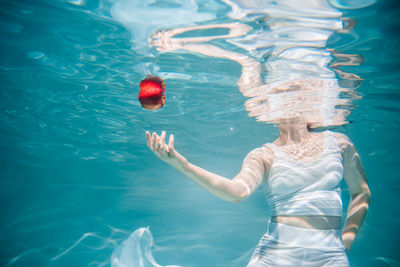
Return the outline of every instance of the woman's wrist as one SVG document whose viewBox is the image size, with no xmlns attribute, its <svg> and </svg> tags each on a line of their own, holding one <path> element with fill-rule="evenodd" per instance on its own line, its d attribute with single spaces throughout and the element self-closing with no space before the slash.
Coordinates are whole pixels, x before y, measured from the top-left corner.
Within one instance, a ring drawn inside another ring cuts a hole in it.
<svg viewBox="0 0 400 267">
<path fill-rule="evenodd" d="M 175 150 L 175 154 L 176 160 L 173 165 L 173 167 L 182 172 L 187 172 L 189 168 L 189 164 L 190 164 L 186 158 L 182 156 L 177 152 Z"/>
<path fill-rule="evenodd" d="M 186 162 L 178 162 L 180 163 L 175 165 L 177 166 L 174 166 L 176 169 L 183 173 L 187 173 L 189 169 L 189 164 L 186 160 Z"/>
<path fill-rule="evenodd" d="M 349 252 L 353 243 L 355 237 L 354 233 L 343 233 L 342 236 L 342 242 L 345 248 L 346 252 L 346 253 L 350 253 Z"/>
</svg>

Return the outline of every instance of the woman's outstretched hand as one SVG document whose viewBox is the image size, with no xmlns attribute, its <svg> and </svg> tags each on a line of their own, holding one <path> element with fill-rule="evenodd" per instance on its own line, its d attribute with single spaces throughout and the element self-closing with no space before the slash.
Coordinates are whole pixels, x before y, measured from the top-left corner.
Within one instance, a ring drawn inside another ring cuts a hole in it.
<svg viewBox="0 0 400 267">
<path fill-rule="evenodd" d="M 258 187 L 264 176 L 264 166 L 261 160 L 257 161 L 258 157 L 254 159 L 254 155 L 245 159 L 241 172 L 232 180 L 218 175 L 203 169 L 193 164 L 189 163 L 187 159 L 179 154 L 174 148 L 174 138 L 172 134 L 169 139 L 168 146 L 165 142 L 166 133 L 163 131 L 160 137 L 156 133 L 150 134 L 147 130 L 146 133 L 147 145 L 152 150 L 155 155 L 178 170 L 186 176 L 204 188 L 209 192 L 222 199 L 233 202 L 239 202 L 247 197 Z M 254 171 L 248 171 L 252 168 L 263 170 L 261 172 Z M 261 166 L 257 167 L 257 162 L 259 162 Z M 254 189 L 251 191 L 250 186 Z"/>
<path fill-rule="evenodd" d="M 154 154 L 162 160 L 179 170 L 183 170 L 187 167 L 188 163 L 187 159 L 178 153 L 174 148 L 174 137 L 171 133 L 168 144 L 168 146 L 165 142 L 166 133 L 164 130 L 159 137 L 154 131 L 150 136 L 150 132 L 146 131 L 147 146 L 152 150 Z"/>
</svg>

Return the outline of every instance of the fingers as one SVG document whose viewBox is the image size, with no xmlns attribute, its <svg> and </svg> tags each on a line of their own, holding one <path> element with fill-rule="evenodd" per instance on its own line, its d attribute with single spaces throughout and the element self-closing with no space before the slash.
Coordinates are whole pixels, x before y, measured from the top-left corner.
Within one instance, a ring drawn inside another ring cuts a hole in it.
<svg viewBox="0 0 400 267">
<path fill-rule="evenodd" d="M 157 150 L 157 137 L 158 137 L 156 133 L 154 131 L 152 135 L 151 145 L 151 149 L 153 150 Z"/>
<path fill-rule="evenodd" d="M 162 131 L 160 139 L 161 143 L 160 142 L 162 148 L 163 146 L 164 148 L 165 143 L 165 139 L 166 133 L 165 131 Z"/>
<path fill-rule="evenodd" d="M 169 150 L 170 151 L 168 147 L 165 143 L 166 133 L 164 130 L 161 135 L 161 147 L 163 150 L 164 151 L 168 154 L 169 154 Z"/>
<path fill-rule="evenodd" d="M 146 131 L 145 134 L 146 132 L 146 141 L 147 145 L 151 150 L 151 137 L 150 132 Z"/>
<path fill-rule="evenodd" d="M 158 151 L 162 154 L 165 150 L 166 153 L 165 144 L 165 140 L 166 132 L 164 131 L 162 131 L 161 136 L 159 142 L 159 147 Z"/>
<path fill-rule="evenodd" d="M 173 156 L 175 154 L 174 147 L 174 137 L 171 133 L 169 140 L 168 149 L 170 155 Z"/>
<path fill-rule="evenodd" d="M 174 136 L 170 135 L 168 147 L 165 142 L 166 136 L 166 132 L 162 130 L 161 136 L 158 136 L 154 131 L 150 136 L 150 132 L 146 131 L 146 135 L 147 145 L 153 152 L 158 151 L 161 155 L 165 152 L 168 156 L 172 153 L 170 152 L 174 153 Z"/>
</svg>

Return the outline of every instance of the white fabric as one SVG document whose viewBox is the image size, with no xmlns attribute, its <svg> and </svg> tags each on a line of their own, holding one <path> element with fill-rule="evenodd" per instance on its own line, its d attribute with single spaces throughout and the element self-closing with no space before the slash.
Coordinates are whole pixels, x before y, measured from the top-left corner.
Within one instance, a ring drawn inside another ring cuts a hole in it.
<svg viewBox="0 0 400 267">
<path fill-rule="evenodd" d="M 153 237 L 149 228 L 140 228 L 135 231 L 125 240 L 115 248 L 111 256 L 111 267 L 176 267 L 182 267 L 175 265 L 159 265 L 154 259 L 152 253 Z"/>
<path fill-rule="evenodd" d="M 326 131 L 324 134 L 324 150 L 316 161 L 306 162 L 297 161 L 291 158 L 282 151 L 276 145 L 270 145 L 274 153 L 274 160 L 269 175 L 262 186 L 266 199 L 271 211 L 271 216 L 286 215 L 314 215 L 337 216 L 342 216 L 342 206 L 340 185 L 343 175 L 342 157 L 335 138 L 332 132 Z"/>
<path fill-rule="evenodd" d="M 336 267 L 349 267 L 348 261 L 341 239 L 341 230 L 320 230 L 296 227 L 278 223 L 270 222 L 267 233 L 262 238 L 257 246 L 247 267 L 325 267 L 329 266 Z"/>
</svg>

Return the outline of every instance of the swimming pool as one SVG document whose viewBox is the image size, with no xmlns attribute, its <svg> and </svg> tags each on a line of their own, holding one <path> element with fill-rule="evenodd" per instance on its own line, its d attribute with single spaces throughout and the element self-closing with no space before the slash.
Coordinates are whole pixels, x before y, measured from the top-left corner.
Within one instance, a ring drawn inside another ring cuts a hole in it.
<svg viewBox="0 0 400 267">
<path fill-rule="evenodd" d="M 17 1 L 1 3 L 1 118 L 1 198 L 3 204 L 0 229 L 1 264 L 8 266 L 108 266 L 114 249 L 134 231 L 148 226 L 154 238 L 153 255 L 159 265 L 200 266 L 244 266 L 265 229 L 268 210 L 260 191 L 241 204 L 226 203 L 212 196 L 154 157 L 145 145 L 144 130 L 174 132 L 177 148 L 192 161 L 203 167 L 229 177 L 237 174 L 244 156 L 252 149 L 276 138 L 279 134 L 274 127 L 249 116 L 243 104 L 248 99 L 239 92 L 236 84 L 240 74 L 240 65 L 227 59 L 209 57 L 187 52 L 161 53 L 141 40 L 156 30 L 171 27 L 225 23 L 236 21 L 228 16 L 232 9 L 223 1 L 189 1 L 183 9 L 178 1 L 154 1 L 152 7 L 132 10 L 137 20 L 129 27 L 116 18 L 115 3 L 106 1 Z M 344 53 L 361 55 L 365 60 L 361 65 L 341 66 L 343 70 L 360 76 L 363 80 L 357 91 L 362 97 L 354 101 L 348 124 L 337 129 L 352 138 L 359 151 L 369 180 L 372 196 L 370 210 L 349 257 L 351 266 L 400 266 L 397 243 L 400 210 L 398 205 L 399 153 L 396 146 L 399 133 L 399 95 L 397 85 L 400 80 L 398 61 L 399 46 L 397 17 L 400 10 L 396 2 L 387 0 L 359 9 L 339 9 L 343 16 L 357 20 L 356 28 L 348 33 L 334 33 L 328 40 L 327 47 Z M 138 83 L 147 72 L 162 76 L 167 85 L 167 104 L 160 110 L 152 112 L 142 109 L 137 99 Z M 241 52 L 243 48 L 217 39 L 214 44 Z M 166 16 L 161 22 L 142 25 L 143 19 Z M 262 29 L 255 14 L 254 21 L 244 22 L 255 28 Z M 345 206 L 348 194 L 343 190 Z M 174 12 L 164 9 L 173 6 Z"/>
</svg>

